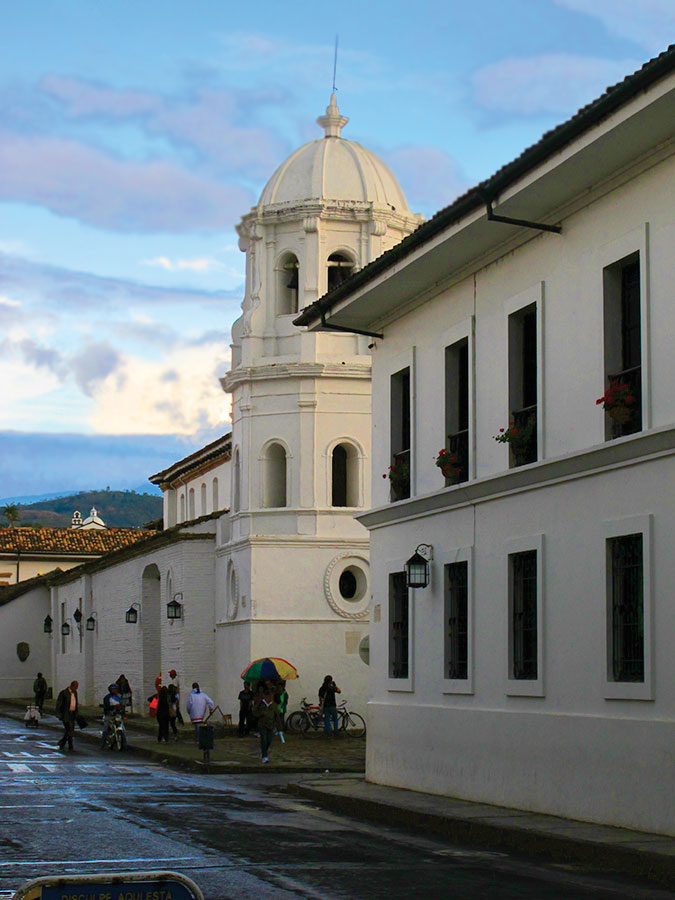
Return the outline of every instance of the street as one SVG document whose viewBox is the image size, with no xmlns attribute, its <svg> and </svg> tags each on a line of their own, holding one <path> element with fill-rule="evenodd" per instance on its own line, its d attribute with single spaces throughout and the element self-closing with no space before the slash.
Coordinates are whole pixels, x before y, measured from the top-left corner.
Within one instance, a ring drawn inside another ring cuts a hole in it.
<svg viewBox="0 0 675 900">
<path fill-rule="evenodd" d="M 127 754 L 106 755 L 76 738 L 76 752 L 71 755 L 56 751 L 57 732 L 43 727 L 29 731 L 19 722 L 0 717 L 0 897 L 10 896 L 24 881 L 38 876 L 168 868 L 187 874 L 200 886 L 206 899 L 231 898 L 332 900 L 336 898 L 422 898 L 449 897 L 455 900 L 534 898 L 541 900 L 673 898 L 671 892 L 629 878 L 594 875 L 576 867 L 537 864 L 505 853 L 449 845 L 442 840 L 349 819 L 285 795 L 282 787 L 297 776 L 270 774 L 232 776 L 184 774 Z"/>
</svg>

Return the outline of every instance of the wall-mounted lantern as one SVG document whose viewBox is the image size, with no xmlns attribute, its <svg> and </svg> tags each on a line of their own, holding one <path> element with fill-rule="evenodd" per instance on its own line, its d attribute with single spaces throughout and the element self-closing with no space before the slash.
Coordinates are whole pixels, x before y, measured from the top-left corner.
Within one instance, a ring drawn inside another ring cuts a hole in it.
<svg viewBox="0 0 675 900">
<path fill-rule="evenodd" d="M 53 620 L 51 616 L 47 615 L 44 620 L 43 625 L 43 629 L 44 633 L 48 634 L 52 634 L 53 630 Z"/>
<path fill-rule="evenodd" d="M 433 546 L 426 544 L 419 544 L 415 552 L 405 563 L 406 582 L 408 588 L 424 588 L 428 586 L 430 578 L 430 567 L 429 563 L 433 556 Z"/>
<path fill-rule="evenodd" d="M 86 620 L 86 631 L 96 631 L 96 626 L 97 616 L 95 610 Z"/>
<path fill-rule="evenodd" d="M 178 592 L 173 595 L 172 600 L 167 605 L 166 610 L 168 619 L 173 620 L 181 619 L 183 616 L 183 603 L 178 601 L 179 596 L 181 601 L 183 600 L 183 592 Z"/>
<path fill-rule="evenodd" d="M 70 635 L 71 631 L 71 627 L 69 623 L 72 620 L 68 619 L 62 623 L 61 628 L 61 635 L 66 636 Z"/>
<path fill-rule="evenodd" d="M 83 615 L 80 609 L 76 608 L 73 614 L 73 618 L 75 622 L 79 625 L 81 622 Z"/>
<path fill-rule="evenodd" d="M 136 624 L 138 621 L 138 610 L 140 609 L 140 605 L 138 603 L 134 603 L 125 611 L 125 619 L 126 623 L 131 624 Z"/>
</svg>

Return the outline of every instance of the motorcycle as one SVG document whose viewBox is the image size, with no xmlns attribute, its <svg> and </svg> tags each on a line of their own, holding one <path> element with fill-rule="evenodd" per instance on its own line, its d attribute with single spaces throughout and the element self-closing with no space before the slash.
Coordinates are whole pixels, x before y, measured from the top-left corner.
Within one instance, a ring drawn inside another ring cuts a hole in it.
<svg viewBox="0 0 675 900">
<path fill-rule="evenodd" d="M 101 733 L 102 743 L 102 749 L 110 749 L 120 751 L 126 750 L 127 742 L 126 730 L 124 724 L 124 716 L 122 710 L 113 710 L 107 715 L 108 725 L 108 731 L 104 738 L 103 728 Z M 103 716 L 103 726 L 106 721 L 106 716 Z"/>
</svg>

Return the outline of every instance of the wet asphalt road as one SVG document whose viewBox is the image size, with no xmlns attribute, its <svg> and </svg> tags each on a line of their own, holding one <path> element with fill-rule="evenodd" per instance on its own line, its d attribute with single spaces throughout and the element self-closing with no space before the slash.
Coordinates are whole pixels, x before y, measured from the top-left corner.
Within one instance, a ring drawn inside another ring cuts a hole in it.
<svg viewBox="0 0 675 900">
<path fill-rule="evenodd" d="M 65 756 L 56 750 L 57 733 L 46 729 L 28 731 L 21 723 L 0 717 L 0 899 L 10 895 L 27 879 L 49 875 L 170 868 L 188 875 L 200 886 L 207 900 L 218 898 L 254 898 L 258 900 L 395 900 L 401 898 L 468 900 L 510 900 L 515 897 L 542 900 L 671 900 L 673 893 L 627 878 L 594 875 L 577 868 L 538 865 L 507 854 L 451 845 L 441 840 L 343 817 L 283 794 L 288 775 L 209 776 L 178 773 L 127 754 L 103 754 L 90 745 L 76 744 L 77 753 Z"/>
</svg>

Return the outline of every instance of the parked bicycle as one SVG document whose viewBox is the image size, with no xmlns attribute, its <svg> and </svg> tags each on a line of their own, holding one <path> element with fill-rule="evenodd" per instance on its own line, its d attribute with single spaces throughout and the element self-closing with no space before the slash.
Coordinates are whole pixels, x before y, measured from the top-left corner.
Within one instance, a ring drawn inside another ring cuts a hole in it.
<svg viewBox="0 0 675 900">
<path fill-rule="evenodd" d="M 286 727 L 289 732 L 305 733 L 311 730 L 324 730 L 324 711 L 317 705 L 311 704 L 303 697 L 300 710 L 293 711 L 286 719 Z M 339 730 L 344 732 L 349 736 L 359 738 L 366 735 L 366 723 L 361 715 L 350 711 L 347 707 L 346 699 L 338 706 L 338 724 Z"/>
</svg>

